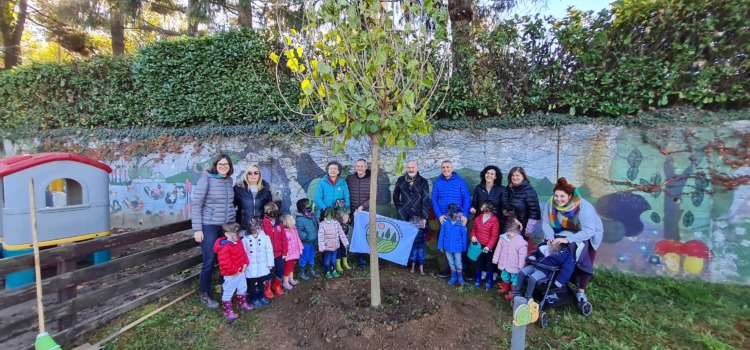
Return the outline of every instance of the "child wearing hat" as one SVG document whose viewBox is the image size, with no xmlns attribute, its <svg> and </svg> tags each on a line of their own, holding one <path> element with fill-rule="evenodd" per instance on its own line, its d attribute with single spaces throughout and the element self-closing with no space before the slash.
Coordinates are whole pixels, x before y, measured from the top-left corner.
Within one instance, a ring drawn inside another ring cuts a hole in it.
<svg viewBox="0 0 750 350">
<path fill-rule="evenodd" d="M 438 251 L 445 252 L 451 271 L 451 279 L 447 282 L 450 286 L 457 282 L 462 286 L 466 284 L 463 278 L 462 253 L 467 252 L 467 231 L 461 219 L 463 215 L 461 210 L 456 203 L 450 203 L 445 217 L 446 217 L 441 227 L 438 242 Z"/>
</svg>

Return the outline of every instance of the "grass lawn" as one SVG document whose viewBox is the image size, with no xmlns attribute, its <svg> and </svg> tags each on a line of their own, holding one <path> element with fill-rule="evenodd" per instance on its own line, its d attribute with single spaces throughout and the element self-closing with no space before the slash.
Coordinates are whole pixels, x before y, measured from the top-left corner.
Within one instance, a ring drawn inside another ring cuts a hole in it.
<svg viewBox="0 0 750 350">
<path fill-rule="evenodd" d="M 640 277 L 612 271 L 598 271 L 588 292 L 594 308 L 592 317 L 582 317 L 573 306 L 547 310 L 550 317 L 550 326 L 545 330 L 531 324 L 527 329 L 527 349 L 750 349 L 750 288 L 732 285 L 720 285 L 658 277 Z M 216 311 L 204 309 L 196 297 L 189 297 L 123 334 L 106 345 L 105 349 L 152 349 L 185 348 L 197 349 L 242 348 L 263 338 L 263 328 L 272 326 L 260 319 L 269 312 L 274 312 L 273 308 L 259 312 L 244 313 L 233 325 L 227 325 Z M 454 294 L 456 298 L 470 298 L 476 302 L 488 304 L 485 310 L 496 313 L 495 324 L 483 328 L 481 335 L 491 348 L 510 349 L 511 311 L 507 301 L 499 299 L 496 293 L 464 287 L 445 291 Z M 85 340 L 92 343 L 170 301 L 164 298 L 158 305 L 148 306 L 133 312 L 89 337 Z M 442 279 L 430 278 L 428 283 L 440 285 L 446 283 Z M 309 307 L 310 303 L 300 303 L 300 307 Z M 378 348 L 379 344 L 369 344 L 370 348 Z M 402 270 L 404 277 L 408 279 L 409 273 Z"/>
</svg>

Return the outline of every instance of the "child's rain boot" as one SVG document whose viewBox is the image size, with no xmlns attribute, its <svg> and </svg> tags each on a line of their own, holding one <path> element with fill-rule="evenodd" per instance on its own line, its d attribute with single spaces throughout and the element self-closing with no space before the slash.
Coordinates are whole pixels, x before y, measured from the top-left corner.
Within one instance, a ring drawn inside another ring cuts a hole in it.
<svg viewBox="0 0 750 350">
<path fill-rule="evenodd" d="M 307 281 L 311 278 L 306 274 L 307 266 L 301 266 L 300 268 L 300 272 L 299 276 L 301 280 L 306 281 Z"/>
<path fill-rule="evenodd" d="M 487 282 L 485 286 L 486 290 L 490 290 L 492 288 L 493 284 L 493 274 L 491 273 L 487 273 Z"/>
<path fill-rule="evenodd" d="M 499 286 L 498 293 L 501 295 L 503 295 L 507 293 L 511 290 L 511 283 L 509 282 L 501 282 Z"/>
<path fill-rule="evenodd" d="M 271 290 L 277 295 L 283 295 L 284 293 L 281 287 L 281 279 L 275 278 L 273 279 Z"/>
<path fill-rule="evenodd" d="M 481 286 L 482 276 L 482 272 L 477 270 L 475 278 L 476 277 L 474 285 L 474 288 L 478 288 Z"/>
<path fill-rule="evenodd" d="M 456 270 L 451 270 L 451 277 L 449 281 L 448 280 L 448 285 L 454 285 L 456 282 L 457 278 L 456 274 Z"/>
<path fill-rule="evenodd" d="M 288 281 L 290 285 L 294 286 L 298 285 L 298 282 L 294 279 L 293 272 L 292 272 L 289 277 L 289 279 Z"/>
<path fill-rule="evenodd" d="M 463 275 L 462 270 L 457 270 L 456 272 L 458 279 L 458 283 L 462 286 L 464 286 L 466 283 L 463 277 Z"/>
<path fill-rule="evenodd" d="M 222 306 L 224 310 L 225 316 L 227 323 L 231 323 L 238 318 L 238 316 L 232 309 L 232 302 L 231 300 L 229 301 L 222 301 Z"/>
<path fill-rule="evenodd" d="M 253 305 L 255 309 L 259 309 L 265 307 L 266 305 L 261 299 L 260 293 L 257 291 L 253 291 L 248 294 L 249 302 Z"/>
<path fill-rule="evenodd" d="M 309 267 L 309 274 L 311 277 L 316 279 L 321 277 L 315 270 L 314 265 L 308 265 Z"/>
<path fill-rule="evenodd" d="M 271 282 L 269 281 L 265 281 L 264 283 L 265 289 L 264 294 L 265 298 L 270 299 L 271 299 L 275 296 L 274 295 L 271 289 Z"/>
<path fill-rule="evenodd" d="M 289 282 L 289 276 L 285 276 L 282 281 L 281 286 L 286 290 L 292 290 L 293 288 L 293 287 Z"/>
<path fill-rule="evenodd" d="M 239 295 L 238 293 L 237 297 L 238 301 L 238 305 L 241 310 L 250 311 L 254 309 L 253 305 L 248 303 L 246 295 Z"/>
<path fill-rule="evenodd" d="M 335 270 L 339 272 L 339 273 L 343 273 L 342 263 L 341 259 L 336 259 L 336 266 Z"/>
<path fill-rule="evenodd" d="M 348 257 L 347 259 L 346 257 L 341 259 L 342 261 L 342 265 L 346 270 L 350 270 L 352 269 L 350 265 L 348 263 Z"/>
</svg>

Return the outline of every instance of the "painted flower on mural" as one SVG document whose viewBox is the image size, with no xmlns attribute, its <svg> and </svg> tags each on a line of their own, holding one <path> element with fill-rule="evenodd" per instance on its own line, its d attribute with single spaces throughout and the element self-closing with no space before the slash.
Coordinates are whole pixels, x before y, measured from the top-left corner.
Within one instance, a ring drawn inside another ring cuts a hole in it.
<svg viewBox="0 0 750 350">
<path fill-rule="evenodd" d="M 661 258 L 657 255 L 651 255 L 648 259 L 648 263 L 652 265 L 661 265 Z"/>
</svg>

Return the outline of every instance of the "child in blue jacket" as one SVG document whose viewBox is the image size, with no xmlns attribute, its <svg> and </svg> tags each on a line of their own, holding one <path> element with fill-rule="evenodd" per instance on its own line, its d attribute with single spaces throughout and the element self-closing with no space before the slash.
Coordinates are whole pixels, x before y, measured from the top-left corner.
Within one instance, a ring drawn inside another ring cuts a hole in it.
<svg viewBox="0 0 750 350">
<path fill-rule="evenodd" d="M 575 269 L 575 257 L 574 252 L 570 250 L 567 244 L 560 243 L 552 244 L 543 243 L 538 246 L 536 251 L 530 255 L 528 259 L 537 261 L 544 265 L 561 268 L 557 274 L 554 283 L 557 288 L 564 286 L 570 279 Z M 524 298 L 530 299 L 538 281 L 551 275 L 551 271 L 529 264 L 518 273 L 517 288 L 510 292 L 514 295 L 520 295 L 524 285 L 524 281 L 528 278 Z"/>
<path fill-rule="evenodd" d="M 454 203 L 450 203 L 448 207 L 447 213 L 445 214 L 446 218 L 441 227 L 438 243 L 438 251 L 445 252 L 451 271 L 451 278 L 448 282 L 449 286 L 458 282 L 461 286 L 465 285 L 462 272 L 462 253 L 467 252 L 467 231 L 461 219 L 463 215 L 462 210 Z"/>
</svg>

